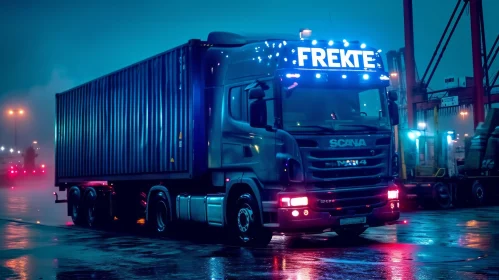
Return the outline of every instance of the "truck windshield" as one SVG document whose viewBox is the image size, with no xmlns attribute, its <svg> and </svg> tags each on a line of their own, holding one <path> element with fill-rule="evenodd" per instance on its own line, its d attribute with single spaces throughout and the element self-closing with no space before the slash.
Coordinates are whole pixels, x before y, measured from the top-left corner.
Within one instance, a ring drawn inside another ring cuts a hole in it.
<svg viewBox="0 0 499 280">
<path fill-rule="evenodd" d="M 387 111 L 386 89 L 384 87 L 372 88 L 332 88 L 309 86 L 305 85 L 301 86 L 295 83 L 291 86 L 283 87 L 282 92 L 282 119 L 283 129 L 291 132 L 296 131 L 317 131 L 333 133 L 337 131 L 368 131 L 372 132 L 382 130 L 390 130 L 390 124 Z"/>
</svg>

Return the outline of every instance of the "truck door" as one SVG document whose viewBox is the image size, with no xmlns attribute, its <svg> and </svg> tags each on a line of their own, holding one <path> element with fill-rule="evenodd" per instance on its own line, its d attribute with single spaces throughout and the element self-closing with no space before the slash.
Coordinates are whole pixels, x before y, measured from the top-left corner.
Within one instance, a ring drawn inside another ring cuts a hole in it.
<svg viewBox="0 0 499 280">
<path fill-rule="evenodd" d="M 249 106 L 251 101 L 248 97 L 248 93 L 245 89 L 249 83 L 228 87 L 227 93 L 228 107 L 228 113 L 224 119 L 223 148 L 222 161 L 224 167 L 239 167 L 243 169 L 250 169 L 254 171 L 261 182 L 271 182 L 277 180 L 277 173 L 275 169 L 276 139 L 276 132 L 264 129 L 254 128 L 249 125 Z M 274 127 L 275 119 L 274 115 L 275 107 L 274 99 L 267 102 L 267 119 L 268 125 Z M 265 91 L 266 95 L 265 98 L 273 98 L 274 94 L 272 80 L 264 81 L 270 88 Z"/>
</svg>

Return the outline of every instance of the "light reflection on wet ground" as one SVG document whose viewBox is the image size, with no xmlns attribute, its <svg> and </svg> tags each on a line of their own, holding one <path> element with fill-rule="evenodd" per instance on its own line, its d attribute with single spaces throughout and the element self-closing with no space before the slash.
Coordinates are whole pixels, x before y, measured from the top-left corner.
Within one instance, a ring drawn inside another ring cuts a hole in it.
<svg viewBox="0 0 499 280">
<path fill-rule="evenodd" d="M 484 279 L 499 278 L 499 258 L 496 252 L 499 246 L 499 208 L 488 208 L 441 211 L 422 211 L 403 215 L 409 224 L 370 229 L 361 238 L 348 242 L 340 240 L 335 234 L 312 235 L 301 237 L 275 236 L 267 249 L 250 249 L 233 247 L 224 245 L 220 232 L 210 230 L 185 231 L 171 238 L 152 238 L 140 228 L 124 228 L 119 225 L 111 230 L 86 230 L 64 225 L 71 219 L 65 217 L 65 204 L 55 205 L 50 194 L 52 188 L 0 188 L 0 217 L 23 222 L 0 220 L 0 279 L 11 277 L 15 279 L 124 279 Z M 14 202 L 22 205 L 9 205 Z M 199 237 L 199 232 L 206 233 Z"/>
</svg>

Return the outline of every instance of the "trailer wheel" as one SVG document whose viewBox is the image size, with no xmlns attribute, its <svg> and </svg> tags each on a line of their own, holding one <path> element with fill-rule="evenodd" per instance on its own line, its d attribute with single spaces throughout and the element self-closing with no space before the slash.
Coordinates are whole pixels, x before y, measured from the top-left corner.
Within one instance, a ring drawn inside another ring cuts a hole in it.
<svg viewBox="0 0 499 280">
<path fill-rule="evenodd" d="M 68 210 L 74 224 L 78 226 L 80 226 L 84 225 L 85 221 L 80 205 L 81 201 L 80 190 L 78 187 L 73 187 L 69 190 L 68 201 Z"/>
<path fill-rule="evenodd" d="M 86 225 L 90 227 L 92 227 L 96 225 L 97 215 L 96 206 L 97 194 L 94 188 L 88 188 L 85 195 L 84 204 L 85 211 Z"/>
<path fill-rule="evenodd" d="M 339 227 L 341 228 L 337 228 L 334 230 L 339 237 L 344 238 L 356 238 L 367 230 L 367 227 L 353 227 L 349 228 L 345 227 Z"/>
<path fill-rule="evenodd" d="M 433 187 L 433 198 L 435 203 L 439 208 L 444 209 L 449 209 L 452 205 L 452 198 L 450 189 L 448 185 L 441 182 L 437 182 Z"/>
<path fill-rule="evenodd" d="M 479 206 L 483 205 L 485 202 L 485 189 L 482 184 L 478 181 L 475 181 L 472 186 L 472 200 L 474 205 Z"/>
<path fill-rule="evenodd" d="M 229 223 L 232 238 L 241 245 L 264 247 L 268 245 L 272 238 L 272 231 L 266 228 L 264 228 L 260 221 L 260 212 L 256 201 L 251 194 L 245 193 L 238 198 L 234 206 L 229 210 L 231 219 Z"/>
<path fill-rule="evenodd" d="M 167 199 L 165 193 L 160 191 L 160 192 L 155 193 L 151 199 L 152 203 L 150 206 L 149 213 L 148 223 L 153 231 L 157 233 L 163 233 L 167 231 L 171 222 L 170 216 L 171 212 L 171 208 Z"/>
</svg>

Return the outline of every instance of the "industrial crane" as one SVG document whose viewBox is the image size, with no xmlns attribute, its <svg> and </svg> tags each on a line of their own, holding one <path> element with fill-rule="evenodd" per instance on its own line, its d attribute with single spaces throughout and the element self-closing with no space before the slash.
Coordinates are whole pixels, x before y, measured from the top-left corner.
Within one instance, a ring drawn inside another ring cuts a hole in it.
<svg viewBox="0 0 499 280">
<path fill-rule="evenodd" d="M 430 108 L 434 106 L 433 94 L 449 91 L 447 89 L 430 92 L 427 89 L 454 33 L 458 24 L 459 23 L 466 8 L 470 7 L 471 36 L 474 80 L 474 84 L 472 89 L 455 93 L 463 103 L 467 103 L 472 102 L 474 106 L 474 127 L 476 128 L 479 123 L 484 121 L 485 114 L 484 109 L 484 97 L 486 92 L 488 104 L 499 101 L 498 96 L 491 96 L 491 92 L 492 88 L 499 87 L 496 83 L 499 77 L 499 72 L 493 77 L 491 83 L 489 73 L 490 67 L 495 60 L 499 51 L 499 34 L 496 39 L 490 51 L 486 52 L 485 28 L 483 14 L 482 0 L 457 0 L 456 5 L 424 73 L 419 81 L 416 80 L 416 67 L 414 53 L 413 10 L 412 0 L 404 0 L 405 49 L 404 57 L 405 61 L 408 121 L 409 128 L 415 128 L 415 112 L 418 104 L 422 104 L 422 107 Z M 485 84 L 481 82 L 485 77 Z"/>
</svg>

